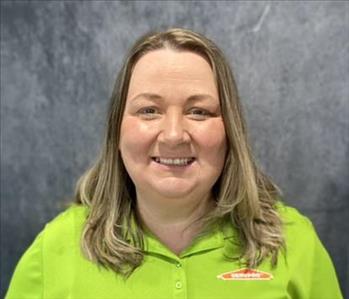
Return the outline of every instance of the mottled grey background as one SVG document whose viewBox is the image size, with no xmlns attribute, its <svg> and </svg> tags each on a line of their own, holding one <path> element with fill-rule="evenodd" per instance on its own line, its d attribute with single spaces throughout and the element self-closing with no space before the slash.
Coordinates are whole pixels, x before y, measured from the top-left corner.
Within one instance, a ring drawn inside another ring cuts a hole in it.
<svg viewBox="0 0 349 299">
<path fill-rule="evenodd" d="M 322 240 L 332 257 L 344 292 L 349 295 L 348 265 L 349 129 L 349 2 L 149 2 L 10 2 L 2 1 L 1 6 L 1 298 L 6 289 L 16 263 L 43 225 L 63 209 L 74 189 L 74 183 L 95 157 L 102 138 L 107 105 L 114 81 L 126 51 L 140 35 L 154 29 L 165 29 L 171 26 L 185 27 L 203 33 L 213 40 L 224 50 L 234 69 L 247 117 L 253 148 L 262 166 L 284 190 L 286 203 L 294 206 L 311 218 Z"/>
</svg>

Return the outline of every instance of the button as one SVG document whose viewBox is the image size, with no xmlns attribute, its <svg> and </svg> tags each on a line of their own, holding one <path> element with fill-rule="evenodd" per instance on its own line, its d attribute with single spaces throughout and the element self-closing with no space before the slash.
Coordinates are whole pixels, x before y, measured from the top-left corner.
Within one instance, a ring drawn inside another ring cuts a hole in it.
<svg viewBox="0 0 349 299">
<path fill-rule="evenodd" d="M 182 287 L 182 283 L 179 281 L 177 281 L 175 285 L 177 289 L 181 289 Z"/>
<path fill-rule="evenodd" d="M 177 264 L 176 262 L 176 267 L 179 268 L 183 267 L 182 266 L 182 265 L 179 261 Z"/>
</svg>

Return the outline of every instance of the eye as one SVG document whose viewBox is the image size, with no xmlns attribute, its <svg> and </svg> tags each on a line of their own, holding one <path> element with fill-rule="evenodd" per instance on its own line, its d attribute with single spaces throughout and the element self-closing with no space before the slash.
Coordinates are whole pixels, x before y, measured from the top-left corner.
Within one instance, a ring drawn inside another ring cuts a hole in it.
<svg viewBox="0 0 349 299">
<path fill-rule="evenodd" d="M 137 114 L 142 117 L 147 119 L 151 119 L 155 118 L 158 114 L 160 114 L 158 109 L 155 107 L 143 107 L 137 111 Z"/>
<path fill-rule="evenodd" d="M 213 115 L 211 113 L 205 109 L 201 108 L 193 108 L 189 110 L 189 115 L 193 118 L 199 120 L 203 120 Z"/>
</svg>

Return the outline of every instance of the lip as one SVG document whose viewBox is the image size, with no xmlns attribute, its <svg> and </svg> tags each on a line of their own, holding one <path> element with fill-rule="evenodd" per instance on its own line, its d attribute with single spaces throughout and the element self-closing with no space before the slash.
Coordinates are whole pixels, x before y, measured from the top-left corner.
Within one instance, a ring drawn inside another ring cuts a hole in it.
<svg viewBox="0 0 349 299">
<path fill-rule="evenodd" d="M 188 164 L 184 165 L 178 165 L 172 164 L 174 165 L 167 164 L 163 164 L 158 162 L 157 159 L 159 159 L 160 157 L 158 156 L 153 156 L 151 157 L 152 163 L 157 167 L 161 167 L 159 168 L 169 170 L 180 169 L 187 169 L 191 167 L 196 161 L 196 158 L 192 156 L 186 157 L 180 156 L 182 157 L 176 156 L 178 157 L 161 157 L 161 160 L 162 159 L 189 159 L 193 160 Z"/>
<path fill-rule="evenodd" d="M 194 156 L 165 156 L 167 157 L 163 156 L 151 156 L 151 159 L 159 158 L 164 159 L 196 159 L 196 157 Z"/>
</svg>

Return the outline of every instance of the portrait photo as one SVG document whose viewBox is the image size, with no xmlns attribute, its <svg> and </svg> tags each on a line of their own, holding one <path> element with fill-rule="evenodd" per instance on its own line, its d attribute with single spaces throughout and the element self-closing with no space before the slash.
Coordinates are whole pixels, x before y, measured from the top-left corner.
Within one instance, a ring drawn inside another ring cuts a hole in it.
<svg viewBox="0 0 349 299">
<path fill-rule="evenodd" d="M 343 1 L 8 1 L 1 2 L 1 298 L 12 299 L 161 299 L 172 298 L 205 299 L 344 299 L 349 295 L 349 2 Z"/>
</svg>

